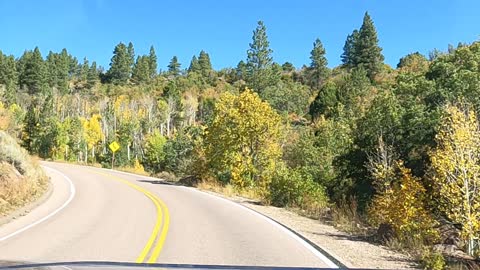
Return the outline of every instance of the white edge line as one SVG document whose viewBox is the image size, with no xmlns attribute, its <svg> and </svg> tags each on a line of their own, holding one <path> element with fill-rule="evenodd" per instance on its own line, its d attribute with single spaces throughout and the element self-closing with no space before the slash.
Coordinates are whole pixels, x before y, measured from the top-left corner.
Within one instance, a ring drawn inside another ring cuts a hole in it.
<svg viewBox="0 0 480 270">
<path fill-rule="evenodd" d="M 282 231 L 287 234 L 298 242 L 311 252 L 318 258 L 328 265 L 331 268 L 338 268 L 340 267 L 333 262 L 323 254 L 307 242 L 291 231 L 277 223 L 277 222 L 245 206 L 222 197 L 218 196 L 199 190 L 195 188 L 183 187 L 191 190 L 196 191 L 227 202 L 234 205 L 238 206 L 248 211 L 261 218 Z M 135 174 L 126 172 L 109 169 L 103 168 L 98 168 L 109 171 L 127 175 L 139 177 L 139 176 L 150 179 L 160 180 L 162 179 L 152 177 Z"/>
<path fill-rule="evenodd" d="M 73 183 L 70 178 L 61 172 L 52 168 L 41 165 L 44 168 L 46 168 L 55 172 L 59 174 L 69 183 L 70 191 L 70 195 L 68 199 L 58 208 L 46 216 L 28 225 L 27 225 L 20 229 L 1 238 L 0 237 L 0 242 L 4 241 L 29 229 L 45 221 L 53 216 L 59 212 L 63 209 L 72 201 L 74 197 L 76 192 L 75 187 Z"/>
</svg>

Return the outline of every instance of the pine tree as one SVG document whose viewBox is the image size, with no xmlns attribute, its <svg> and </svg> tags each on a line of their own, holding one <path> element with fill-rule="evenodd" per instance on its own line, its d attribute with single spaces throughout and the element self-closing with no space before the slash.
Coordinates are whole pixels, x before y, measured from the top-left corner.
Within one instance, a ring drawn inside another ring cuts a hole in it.
<svg viewBox="0 0 480 270">
<path fill-rule="evenodd" d="M 11 104 L 15 103 L 18 77 L 18 74 L 16 68 L 16 64 L 14 56 L 5 56 L 0 50 L 0 89 L 3 84 L 4 89 L 3 98 L 7 104 Z"/>
<path fill-rule="evenodd" d="M 158 69 L 157 62 L 157 57 L 153 46 L 151 46 L 148 58 L 149 62 L 149 66 L 150 78 L 153 79 L 157 74 L 157 67 Z"/>
<path fill-rule="evenodd" d="M 181 65 L 178 61 L 178 60 L 177 56 L 173 56 L 168 66 L 168 72 L 173 75 L 176 76 L 180 75 L 180 67 Z"/>
<path fill-rule="evenodd" d="M 327 60 L 325 56 L 326 52 L 321 41 L 317 38 L 314 43 L 310 58 L 311 59 L 310 70 L 310 86 L 313 88 L 318 89 L 325 78 L 327 77 L 328 73 Z"/>
<path fill-rule="evenodd" d="M 80 77 L 80 78 L 82 81 L 86 81 L 88 76 L 88 74 L 90 67 L 88 59 L 85 57 L 84 56 L 83 63 L 81 66 Z"/>
<path fill-rule="evenodd" d="M 22 68 L 22 72 L 20 75 L 20 83 L 21 87 L 26 87 L 29 94 L 34 95 L 43 94 L 47 91 L 46 70 L 45 64 L 40 51 L 37 46 L 33 52 L 27 52 L 21 57 L 25 57 L 24 62 Z"/>
<path fill-rule="evenodd" d="M 357 29 L 356 29 L 351 33 L 353 34 L 348 35 L 343 48 L 343 53 L 341 57 L 343 65 L 349 68 L 353 68 L 357 64 L 357 60 L 354 58 L 356 57 L 355 48 L 356 41 L 358 40 L 359 33 Z"/>
<path fill-rule="evenodd" d="M 107 78 L 109 82 L 116 84 L 127 84 L 130 74 L 130 63 L 129 56 L 126 45 L 120 42 L 115 48 L 113 54 L 114 54 L 111 59 L 110 68 L 107 73 Z"/>
<path fill-rule="evenodd" d="M 273 63 L 273 59 L 271 55 L 273 51 L 270 48 L 265 26 L 263 22 L 259 20 L 257 27 L 253 32 L 252 43 L 249 44 L 250 48 L 247 52 L 247 75 L 246 77 L 248 86 L 256 92 L 261 93 L 266 87 L 274 85 L 277 82 L 275 78 L 277 77 L 272 68 Z"/>
<path fill-rule="evenodd" d="M 135 63 L 135 53 L 133 45 L 132 41 L 131 43 L 130 41 L 127 48 L 128 58 L 128 63 L 130 70 L 130 74 L 128 75 L 131 75 L 132 70 Z"/>
<path fill-rule="evenodd" d="M 191 60 L 190 65 L 188 69 L 188 72 L 200 72 L 201 69 L 198 61 L 197 57 L 194 55 Z"/>
<path fill-rule="evenodd" d="M 132 72 L 132 81 L 138 84 L 146 83 L 151 80 L 150 79 L 150 74 L 151 76 L 150 70 L 150 66 L 149 57 L 147 56 L 138 56 Z"/>
<path fill-rule="evenodd" d="M 247 67 L 246 63 L 242 60 L 237 64 L 236 70 L 236 74 L 237 80 L 244 80 L 246 79 L 247 71 Z"/>
<path fill-rule="evenodd" d="M 95 61 L 93 61 L 88 71 L 87 76 L 87 88 L 92 88 L 96 83 L 99 79 L 99 73 L 97 69 L 97 66 Z"/>
<path fill-rule="evenodd" d="M 377 33 L 372 20 L 367 11 L 364 16 L 363 23 L 358 34 L 358 39 L 354 43 L 355 62 L 356 66 L 360 66 L 364 67 L 367 72 L 370 79 L 373 79 L 376 74 L 382 69 L 384 58 L 382 54 L 382 48 L 378 44 Z"/>
<path fill-rule="evenodd" d="M 207 77 L 212 70 L 212 67 L 209 55 L 204 51 L 202 50 L 199 55 L 198 62 L 200 69 L 201 74 L 205 77 Z"/>
<path fill-rule="evenodd" d="M 61 52 L 56 58 L 56 66 L 57 64 L 56 72 L 57 70 L 56 77 L 56 86 L 59 91 L 63 94 L 66 94 L 68 91 L 69 73 L 70 71 L 70 65 L 74 64 L 76 67 L 76 73 L 80 73 L 79 68 L 78 61 L 74 60 L 70 60 L 72 57 L 68 53 L 66 49 L 64 48 Z"/>
</svg>

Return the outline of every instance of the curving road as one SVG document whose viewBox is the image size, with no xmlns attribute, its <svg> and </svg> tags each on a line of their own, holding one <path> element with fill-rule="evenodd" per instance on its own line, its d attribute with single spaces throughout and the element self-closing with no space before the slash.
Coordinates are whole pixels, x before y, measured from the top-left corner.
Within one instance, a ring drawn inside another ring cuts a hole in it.
<svg viewBox="0 0 480 270">
<path fill-rule="evenodd" d="M 334 265 L 306 243 L 298 240 L 285 230 L 267 219 L 243 207 L 224 199 L 189 188 L 165 184 L 152 178 L 96 168 L 56 163 L 45 162 L 46 171 L 51 177 L 54 191 L 47 201 L 26 215 L 0 227 L 0 261 L 56 262 L 61 261 L 93 261 L 150 262 L 192 264 L 270 266 L 311 267 L 334 267 Z"/>
</svg>

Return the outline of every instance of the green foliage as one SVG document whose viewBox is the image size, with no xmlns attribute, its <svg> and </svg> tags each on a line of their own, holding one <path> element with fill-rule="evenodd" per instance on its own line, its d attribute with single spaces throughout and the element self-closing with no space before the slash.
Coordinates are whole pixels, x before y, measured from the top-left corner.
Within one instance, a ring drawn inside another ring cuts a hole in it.
<svg viewBox="0 0 480 270">
<path fill-rule="evenodd" d="M 16 69 L 16 64 L 14 56 L 5 56 L 0 50 L 0 88 L 3 87 L 3 95 L 0 96 L 0 98 L 4 100 L 7 104 L 11 104 L 15 103 L 16 97 L 17 88 L 18 80 L 18 73 Z M 2 92 L 0 89 L 0 93 Z"/>
<path fill-rule="evenodd" d="M 130 77 L 131 73 L 131 49 L 129 49 L 123 43 L 119 43 L 115 48 L 113 52 L 113 55 L 111 59 L 110 68 L 106 74 L 108 82 L 121 85 L 127 83 Z"/>
<path fill-rule="evenodd" d="M 26 51 L 19 60 L 20 64 L 19 68 L 21 69 L 19 80 L 20 87 L 26 88 L 28 93 L 32 95 L 39 95 L 44 94 L 47 90 L 47 75 L 46 67 L 39 49 L 36 47 L 33 52 L 29 51 Z"/>
<path fill-rule="evenodd" d="M 248 87 L 261 94 L 263 90 L 269 86 L 275 85 L 279 78 L 279 74 L 273 69 L 273 59 L 271 55 L 273 51 L 269 46 L 268 36 L 267 38 L 266 28 L 263 22 L 259 21 L 257 26 L 253 33 L 252 42 L 249 44 L 250 48 L 247 52 L 246 71 L 245 77 Z"/>
<path fill-rule="evenodd" d="M 327 66 L 328 62 L 325 56 L 326 52 L 321 41 L 317 38 L 313 44 L 313 48 L 310 54 L 311 63 L 309 68 L 310 72 L 309 84 L 312 88 L 319 89 L 319 88 L 328 75 L 329 70 Z"/>
<path fill-rule="evenodd" d="M 343 49 L 342 62 L 347 68 L 363 67 L 367 72 L 370 79 L 373 80 L 376 74 L 377 74 L 382 70 L 383 66 L 384 57 L 382 54 L 382 49 L 378 44 L 378 39 L 376 30 L 372 20 L 367 11 L 363 19 L 363 23 L 359 30 L 354 30 L 347 38 Z"/>
<path fill-rule="evenodd" d="M 167 142 L 166 138 L 160 134 L 159 130 L 156 130 L 146 138 L 145 149 L 145 158 L 143 164 L 147 170 L 157 173 L 163 170 L 163 167 L 165 162 L 165 158 L 166 154 L 164 150 L 166 142 Z"/>
<path fill-rule="evenodd" d="M 382 54 L 382 48 L 378 44 L 377 33 L 372 20 L 367 11 L 364 16 L 363 23 L 358 33 L 358 39 L 355 40 L 354 44 L 355 50 L 354 48 L 355 55 L 354 60 L 355 66 L 359 66 L 363 67 L 367 71 L 369 78 L 373 80 L 374 76 L 382 70 L 384 58 Z"/>
<path fill-rule="evenodd" d="M 284 82 L 280 81 L 274 86 L 267 87 L 260 95 L 263 99 L 269 102 L 271 106 L 281 113 L 294 113 L 301 116 L 305 115 L 308 109 L 309 103 L 309 95 L 310 91 L 308 87 L 299 83 L 288 81 L 290 82 Z"/>
<path fill-rule="evenodd" d="M 188 69 L 188 72 L 199 72 L 200 74 L 201 68 L 199 62 L 196 56 L 195 55 L 193 56 Z"/>
<path fill-rule="evenodd" d="M 328 200 L 323 187 L 313 181 L 310 175 L 303 175 L 300 171 L 289 169 L 281 165 L 277 170 L 270 185 L 269 201 L 276 206 L 282 207 L 286 206 L 299 208 L 307 210 L 314 210 L 323 209 L 327 206 Z"/>
<path fill-rule="evenodd" d="M 349 68 L 351 68 L 355 67 L 357 62 L 356 57 L 357 56 L 356 51 L 355 52 L 356 47 L 355 45 L 359 37 L 359 33 L 357 29 L 356 29 L 351 33 L 353 34 L 348 35 L 343 48 L 343 53 L 341 56 L 342 61 L 343 65 Z"/>
<path fill-rule="evenodd" d="M 179 176 L 192 175 L 192 167 L 195 160 L 194 153 L 194 149 L 199 139 L 200 133 L 199 129 L 193 127 L 188 130 L 176 134 L 173 138 L 168 140 L 164 146 L 165 158 L 165 170 L 174 173 Z"/>
<path fill-rule="evenodd" d="M 212 67 L 209 54 L 202 50 L 199 55 L 198 60 L 198 64 L 200 73 L 205 77 L 208 77 L 213 70 Z"/>
<path fill-rule="evenodd" d="M 132 71 L 132 81 L 135 83 L 139 84 L 143 84 L 147 83 L 151 80 L 150 61 L 149 57 L 147 56 L 138 56 Z"/>
<path fill-rule="evenodd" d="M 154 47 L 152 45 L 150 48 L 148 59 L 150 75 L 151 80 L 152 79 L 156 77 L 158 70 L 157 72 L 158 67 L 157 62 L 157 58 Z"/>
<path fill-rule="evenodd" d="M 169 74 L 176 76 L 180 75 L 180 67 L 182 65 L 178 62 L 178 58 L 175 56 L 173 56 L 168 66 L 168 70 Z"/>
</svg>

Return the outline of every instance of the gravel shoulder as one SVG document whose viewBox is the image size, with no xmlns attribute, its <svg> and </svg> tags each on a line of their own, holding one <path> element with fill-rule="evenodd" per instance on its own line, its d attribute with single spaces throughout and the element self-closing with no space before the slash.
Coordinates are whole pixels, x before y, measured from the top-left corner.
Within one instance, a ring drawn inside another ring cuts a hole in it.
<svg viewBox="0 0 480 270">
<path fill-rule="evenodd" d="M 218 193 L 203 190 L 203 191 L 220 196 L 238 203 L 262 214 L 288 227 L 317 245 L 343 264 L 349 268 L 389 269 L 419 269 L 418 264 L 411 258 L 406 255 L 393 251 L 381 245 L 373 244 L 340 231 L 334 227 L 313 219 L 302 216 L 287 209 L 270 206 L 259 205 L 247 199 L 239 197 L 228 197 Z"/>
</svg>

